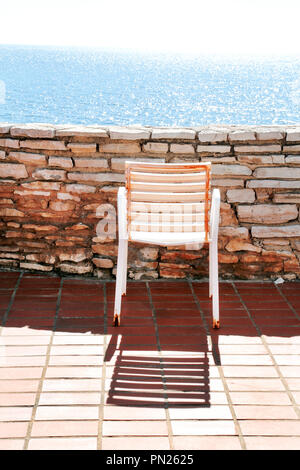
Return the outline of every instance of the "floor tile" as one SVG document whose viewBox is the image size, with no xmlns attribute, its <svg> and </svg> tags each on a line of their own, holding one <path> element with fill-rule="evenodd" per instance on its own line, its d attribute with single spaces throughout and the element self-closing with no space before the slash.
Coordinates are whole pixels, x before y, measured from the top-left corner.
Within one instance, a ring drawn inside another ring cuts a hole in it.
<svg viewBox="0 0 300 470">
<path fill-rule="evenodd" d="M 16 290 L 20 272 L 0 272 L 0 316 L 2 323 L 0 330 L 0 449 L 99 450 L 133 449 L 182 450 L 300 449 L 300 285 L 298 281 L 276 287 L 272 282 L 244 281 L 220 281 L 220 330 L 212 329 L 211 302 L 206 281 L 167 280 L 149 281 L 128 281 L 127 294 L 122 303 L 121 327 L 112 327 L 115 282 L 24 273 Z"/>
</svg>

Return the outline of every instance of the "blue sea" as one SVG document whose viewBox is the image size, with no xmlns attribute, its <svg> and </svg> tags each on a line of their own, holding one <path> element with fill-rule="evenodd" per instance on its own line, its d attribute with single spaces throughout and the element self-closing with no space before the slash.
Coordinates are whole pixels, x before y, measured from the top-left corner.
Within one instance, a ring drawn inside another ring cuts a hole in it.
<svg viewBox="0 0 300 470">
<path fill-rule="evenodd" d="M 122 51 L 75 48 L 0 45 L 0 122 L 26 123 L 37 122 L 68 124 L 133 125 L 137 124 L 153 126 L 191 126 L 215 124 L 248 124 L 252 125 L 293 124 L 300 122 L 300 56 L 273 57 L 203 56 L 187 56 L 180 54 L 146 54 Z"/>
</svg>

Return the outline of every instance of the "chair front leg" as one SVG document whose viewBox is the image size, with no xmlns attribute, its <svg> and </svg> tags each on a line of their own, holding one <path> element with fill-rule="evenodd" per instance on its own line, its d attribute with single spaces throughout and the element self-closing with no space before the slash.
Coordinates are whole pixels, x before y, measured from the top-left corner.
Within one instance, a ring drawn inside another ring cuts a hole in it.
<svg viewBox="0 0 300 470">
<path fill-rule="evenodd" d="M 214 188 L 212 196 L 211 217 L 211 237 L 209 249 L 209 293 L 212 298 L 213 324 L 213 328 L 219 328 L 220 324 L 219 319 L 219 291 L 218 268 L 218 229 L 219 225 L 220 203 L 220 191 Z"/>
<path fill-rule="evenodd" d="M 213 328 L 220 328 L 219 313 L 219 291 L 218 268 L 218 245 L 216 241 L 211 243 L 211 253 L 212 257 L 211 264 L 211 277 L 210 281 L 212 298 L 212 302 L 213 324 Z"/>
<path fill-rule="evenodd" d="M 212 244 L 210 241 L 209 246 L 209 296 L 211 299 L 212 295 L 212 283 L 213 271 L 212 254 Z"/>
<path fill-rule="evenodd" d="M 123 275 L 122 288 L 122 296 L 125 295 L 126 295 L 127 279 L 127 270 L 128 252 L 128 239 L 124 241 L 124 257 L 123 268 L 123 272 L 122 277 Z"/>
<path fill-rule="evenodd" d="M 128 241 L 120 239 L 119 242 L 118 251 L 117 268 L 116 281 L 115 296 L 114 313 L 114 317 L 113 322 L 114 326 L 119 326 L 120 324 L 121 309 L 122 291 L 123 287 L 124 267 L 124 257 L 126 248 L 125 245 Z"/>
</svg>

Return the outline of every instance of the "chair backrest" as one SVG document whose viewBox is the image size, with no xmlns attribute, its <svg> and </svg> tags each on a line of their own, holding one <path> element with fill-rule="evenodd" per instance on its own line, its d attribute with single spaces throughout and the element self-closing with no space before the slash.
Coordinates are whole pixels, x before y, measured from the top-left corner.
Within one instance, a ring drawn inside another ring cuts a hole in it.
<svg viewBox="0 0 300 470">
<path fill-rule="evenodd" d="M 182 164 L 164 163 L 149 163 L 129 161 L 125 163 L 127 198 L 128 232 L 132 231 L 153 232 L 200 232 L 205 233 L 205 241 L 209 236 L 209 230 L 210 194 L 211 166 L 210 162 Z"/>
</svg>

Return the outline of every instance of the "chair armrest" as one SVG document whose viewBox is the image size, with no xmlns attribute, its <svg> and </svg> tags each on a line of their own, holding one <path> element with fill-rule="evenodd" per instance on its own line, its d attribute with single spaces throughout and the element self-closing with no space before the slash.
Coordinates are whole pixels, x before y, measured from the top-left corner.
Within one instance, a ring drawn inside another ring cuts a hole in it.
<svg viewBox="0 0 300 470">
<path fill-rule="evenodd" d="M 119 239 L 128 239 L 127 224 L 127 192 L 125 187 L 120 187 L 118 191 L 117 201 L 118 213 L 118 225 Z"/>
<path fill-rule="evenodd" d="M 211 240 L 217 240 L 218 236 L 219 223 L 220 209 L 220 193 L 219 189 L 215 188 L 212 193 L 212 201 L 210 215 L 210 236 Z"/>
</svg>

